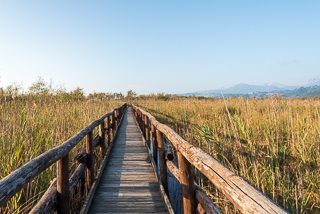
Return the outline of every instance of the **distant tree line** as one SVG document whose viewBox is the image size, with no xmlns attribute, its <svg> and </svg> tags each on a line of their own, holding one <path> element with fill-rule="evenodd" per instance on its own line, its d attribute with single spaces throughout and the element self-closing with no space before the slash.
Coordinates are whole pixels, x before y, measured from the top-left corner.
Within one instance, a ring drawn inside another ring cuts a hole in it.
<svg viewBox="0 0 320 214">
<path fill-rule="evenodd" d="M 130 90 L 125 94 L 120 93 L 104 92 L 99 92 L 89 93 L 87 96 L 82 88 L 78 87 L 70 91 L 69 91 L 61 84 L 55 86 L 51 80 L 48 84 L 42 77 L 39 77 L 28 89 L 26 92 L 21 85 L 22 84 L 14 83 L 4 88 L 0 86 L 0 100 L 4 101 L 8 101 L 17 99 L 21 100 L 30 99 L 42 99 L 52 98 L 64 101 L 73 100 L 117 100 L 132 101 L 136 99 L 144 99 L 142 100 L 150 99 L 167 100 L 171 98 L 179 97 L 179 96 L 162 93 L 145 95 L 138 95 L 134 90 Z"/>
</svg>

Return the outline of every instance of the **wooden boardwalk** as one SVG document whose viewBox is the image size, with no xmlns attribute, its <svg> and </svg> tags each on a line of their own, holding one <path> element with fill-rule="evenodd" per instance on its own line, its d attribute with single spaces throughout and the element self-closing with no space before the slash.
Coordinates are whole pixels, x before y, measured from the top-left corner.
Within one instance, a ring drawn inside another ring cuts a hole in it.
<svg viewBox="0 0 320 214">
<path fill-rule="evenodd" d="M 128 108 L 124 116 L 109 157 L 93 197 L 88 213 L 92 214 L 113 213 L 168 213 L 167 208 L 162 195 L 158 181 L 151 163 L 150 161 L 149 154 L 144 142 L 139 128 L 135 121 L 132 108 Z"/>
<path fill-rule="evenodd" d="M 69 214 L 73 209 L 73 201 L 70 201 L 70 191 L 74 191 L 81 197 L 87 196 L 80 212 L 81 214 L 94 213 L 167 213 L 174 214 L 165 190 L 169 195 L 167 170 L 181 183 L 181 195 L 184 214 L 195 214 L 197 208 L 200 213 L 220 214 L 221 213 L 210 198 L 194 180 L 194 167 L 204 176 L 238 209 L 243 213 L 262 213 L 269 214 L 288 213 L 254 186 L 224 166 L 206 152 L 188 142 L 172 129 L 156 120 L 151 114 L 132 104 L 130 108 L 125 104 L 104 115 L 92 122 L 68 140 L 33 159 L 8 175 L 0 180 L 0 209 L 7 204 L 10 199 L 42 172 L 54 164 L 57 166 L 57 175 L 39 201 L 31 210 L 29 214 L 50 213 Z M 78 165 L 70 177 L 69 168 L 70 163 L 69 153 L 78 144 L 85 139 L 85 148 L 77 159 Z M 94 147 L 100 147 L 100 158 L 105 157 L 98 171 L 98 176 L 94 178 L 95 168 L 93 157 Z M 157 156 L 152 157 L 138 126 L 139 123 L 145 137 L 149 141 L 150 137 L 149 133 L 153 133 L 152 140 L 155 142 L 152 149 Z M 172 161 L 172 150 L 167 148 L 164 141 L 165 136 L 178 154 L 178 168 Z M 105 134 L 112 133 L 112 142 L 106 151 Z M 160 177 L 156 172 L 156 167 L 153 158 L 158 160 Z M 99 134 L 93 138 L 94 128 L 99 128 Z M 89 194 L 85 190 L 90 187 Z M 134 114 L 139 121 L 136 123 Z"/>
</svg>

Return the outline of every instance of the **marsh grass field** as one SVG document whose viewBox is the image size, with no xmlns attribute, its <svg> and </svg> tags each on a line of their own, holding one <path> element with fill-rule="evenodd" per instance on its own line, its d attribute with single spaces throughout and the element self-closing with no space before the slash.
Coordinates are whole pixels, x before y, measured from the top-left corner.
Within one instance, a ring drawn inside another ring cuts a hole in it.
<svg viewBox="0 0 320 214">
<path fill-rule="evenodd" d="M 0 98 L 0 173 L 1 179 L 32 159 L 67 140 L 83 128 L 106 113 L 126 102 L 135 103 L 152 114 L 161 122 L 168 125 L 178 132 L 181 136 L 196 146 L 200 147 L 217 159 L 225 166 L 250 182 L 282 207 L 291 213 L 320 213 L 320 175 L 319 171 L 320 161 L 320 101 L 316 99 L 287 99 L 283 98 L 253 99 L 242 98 L 220 99 L 201 99 L 193 97 L 171 97 L 162 95 L 142 96 L 133 99 L 127 97 L 119 100 L 78 98 L 68 96 L 27 94 L 19 96 L 14 99 L 2 94 Z M 11 199 L 5 206 L 0 209 L 0 213 L 28 213 L 39 199 L 50 184 L 51 180 L 56 176 L 56 169 L 54 164 L 38 176 Z M 222 212 L 227 213 L 239 213 L 231 204 L 204 176 L 198 175 L 198 181 Z M 70 174 L 75 169 L 73 158 L 85 147 L 82 142 L 70 154 Z"/>
<path fill-rule="evenodd" d="M 21 166 L 39 155 L 64 142 L 93 121 L 124 103 L 119 101 L 110 101 L 78 99 L 73 99 L 69 97 L 62 98 L 62 97 L 46 95 L 24 95 L 13 99 L 5 100 L 9 97 L 2 96 L 0 106 L 0 133 L 1 139 L 0 154 L 0 173 L 1 179 Z M 43 194 L 50 184 L 51 180 L 56 177 L 56 163 L 40 174 L 21 191 L 11 198 L 7 204 L 0 209 L 0 213 L 28 213 Z M 69 154 L 70 174 L 76 168 L 74 158 L 84 147 L 84 143 L 80 142 Z M 97 127 L 94 131 L 94 137 L 98 132 Z M 99 155 L 96 155 L 95 159 L 99 159 Z"/>
<path fill-rule="evenodd" d="M 259 189 L 278 204 L 291 213 L 320 213 L 320 103 L 319 99 L 289 99 L 276 97 L 264 99 L 230 98 L 232 99 L 200 99 L 188 97 L 164 100 L 152 99 L 136 102 L 141 107 L 153 114 L 159 121 L 172 127 L 184 138 L 196 146 L 200 147 L 214 157 L 231 170 L 244 178 Z M 238 212 L 219 191 L 202 176 L 200 174 L 199 184 L 206 190 L 220 210 L 226 213 Z"/>
</svg>

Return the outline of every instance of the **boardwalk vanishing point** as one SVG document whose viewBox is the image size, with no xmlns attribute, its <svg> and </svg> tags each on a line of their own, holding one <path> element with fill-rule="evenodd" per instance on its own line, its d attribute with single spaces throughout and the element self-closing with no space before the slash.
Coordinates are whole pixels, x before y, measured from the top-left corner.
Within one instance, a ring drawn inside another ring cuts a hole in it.
<svg viewBox="0 0 320 214">
<path fill-rule="evenodd" d="M 149 152 L 142 137 L 140 130 L 135 121 L 134 115 L 131 108 L 128 108 L 123 118 L 122 123 L 118 131 L 117 136 L 112 148 L 105 167 L 102 173 L 101 178 L 98 184 L 88 211 L 89 214 L 116 213 L 168 213 L 167 206 L 165 202 L 153 167 L 149 156 Z"/>
</svg>

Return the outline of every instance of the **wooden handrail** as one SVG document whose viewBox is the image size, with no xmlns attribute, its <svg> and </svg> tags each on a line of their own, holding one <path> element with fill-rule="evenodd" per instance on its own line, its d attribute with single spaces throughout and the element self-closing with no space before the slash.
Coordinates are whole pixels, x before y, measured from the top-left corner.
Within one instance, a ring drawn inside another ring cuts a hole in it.
<svg viewBox="0 0 320 214">
<path fill-rule="evenodd" d="M 126 103 L 121 106 L 115 109 L 111 112 L 104 115 L 91 123 L 72 137 L 60 145 L 40 155 L 14 171 L 7 176 L 0 180 L 0 207 L 4 205 L 7 201 L 19 191 L 29 182 L 43 171 L 49 167 L 54 163 L 58 161 L 63 165 L 65 165 L 69 152 L 86 136 L 96 127 L 103 123 L 105 118 L 111 116 L 114 120 L 114 114 L 118 111 L 119 119 L 123 116 L 124 109 L 128 106 Z M 91 141 L 91 145 L 94 147 L 99 144 L 99 137 L 96 142 Z M 112 133 L 114 133 L 116 127 L 113 119 Z M 66 174 L 64 166 L 61 172 L 64 174 Z M 65 183 L 65 175 L 62 175 L 63 179 L 62 183 Z M 59 184 L 59 175 L 57 184 Z M 109 141 L 109 135 L 108 137 L 108 143 Z M 58 196 L 59 199 L 59 193 Z"/>
<path fill-rule="evenodd" d="M 176 149 L 187 161 L 195 167 L 213 183 L 241 212 L 246 213 L 287 213 L 287 212 L 247 181 L 224 166 L 217 160 L 201 149 L 194 146 L 185 140 L 172 129 L 166 125 L 160 123 L 151 114 L 136 106 L 132 105 L 135 112 L 139 112 L 143 115 L 147 116 L 153 126 L 167 137 Z"/>
</svg>

